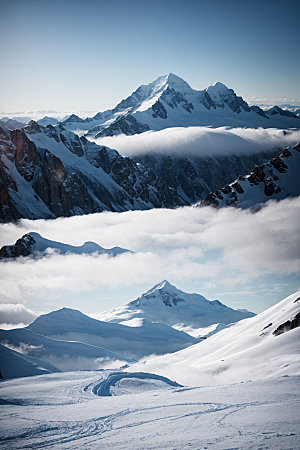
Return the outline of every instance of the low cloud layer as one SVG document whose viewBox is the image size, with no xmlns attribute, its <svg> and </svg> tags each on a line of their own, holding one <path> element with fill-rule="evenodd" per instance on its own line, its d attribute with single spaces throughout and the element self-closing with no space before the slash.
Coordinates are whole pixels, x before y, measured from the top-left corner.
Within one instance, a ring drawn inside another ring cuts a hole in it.
<svg viewBox="0 0 300 450">
<path fill-rule="evenodd" d="M 23 220 L 18 224 L 0 225 L 2 245 L 11 243 L 28 231 L 36 231 L 47 238 L 76 245 L 88 240 L 94 241 L 105 247 L 120 246 L 134 250 L 134 254 L 125 254 L 112 258 L 102 255 L 50 255 L 40 260 L 20 258 L 14 262 L 0 262 L 1 291 L 0 296 L 2 303 L 19 303 L 38 302 L 38 310 L 46 310 L 40 305 L 49 305 L 56 299 L 62 304 L 67 294 L 84 298 L 84 306 L 98 298 L 95 313 L 118 304 L 118 295 L 133 286 L 144 286 L 148 288 L 165 278 L 180 286 L 184 282 L 202 281 L 202 285 L 215 287 L 216 293 L 227 286 L 234 286 L 238 290 L 244 289 L 245 283 L 269 274 L 283 275 L 300 274 L 300 237 L 299 233 L 300 197 L 271 203 L 256 213 L 232 208 L 216 210 L 212 208 L 181 208 L 174 210 L 131 211 L 124 213 L 106 213 L 57 219 L 53 221 L 35 220 Z M 3 322 L 12 321 L 24 321 L 24 315 L 29 319 L 31 313 L 17 305 L 2 305 Z M 112 297 L 112 305 L 101 303 L 100 299 L 105 289 L 109 289 Z"/>
<path fill-rule="evenodd" d="M 180 127 L 175 128 L 169 128 L 158 131 L 152 131 L 132 136 L 127 136 L 123 135 L 103 138 L 96 140 L 97 144 L 105 145 L 109 147 L 117 149 L 122 155 L 126 155 L 131 157 L 140 155 L 157 153 L 178 156 L 188 156 L 198 157 L 250 153 L 256 153 L 264 151 L 271 151 L 275 149 L 282 149 L 288 146 L 292 146 L 300 142 L 300 130 L 291 130 L 285 131 L 277 129 L 266 129 L 260 128 L 256 129 L 248 128 L 229 128 L 223 127 L 219 128 L 201 127 Z"/>
<path fill-rule="evenodd" d="M 32 322 L 37 317 L 37 313 L 36 313 L 31 310 L 27 308 L 22 304 L 4 303 L 5 304 L 0 303 L 0 316 L 1 328 L 8 328 L 15 327 L 15 328 L 26 325 Z"/>
</svg>

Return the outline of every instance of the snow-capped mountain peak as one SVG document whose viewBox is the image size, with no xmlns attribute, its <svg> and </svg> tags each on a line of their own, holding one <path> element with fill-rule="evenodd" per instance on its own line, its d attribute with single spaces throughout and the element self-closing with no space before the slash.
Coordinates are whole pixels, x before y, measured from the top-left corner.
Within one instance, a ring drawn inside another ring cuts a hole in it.
<svg viewBox="0 0 300 450">
<path fill-rule="evenodd" d="M 168 73 L 168 74 L 161 76 L 151 84 L 154 84 L 153 93 L 162 91 L 168 88 L 169 87 L 174 89 L 182 93 L 191 93 L 193 90 L 187 82 L 178 76 L 172 73 Z"/>
<path fill-rule="evenodd" d="M 257 106 L 250 106 L 231 89 L 219 81 L 205 89 L 201 90 L 194 89 L 183 79 L 172 73 L 168 73 L 147 84 L 140 86 L 130 95 L 117 104 L 115 108 L 97 113 L 94 117 L 83 120 L 73 115 L 67 120 L 63 122 L 68 129 L 97 139 L 121 134 L 130 135 L 138 134 L 153 130 L 160 130 L 172 127 L 209 125 L 215 127 L 221 126 L 274 127 L 299 127 L 299 118 L 291 113 L 285 114 L 283 110 L 279 114 L 277 110 L 270 116 Z"/>
<path fill-rule="evenodd" d="M 162 281 L 143 294 L 144 297 L 148 296 L 159 290 L 170 291 L 174 292 L 175 291 L 179 291 L 174 285 L 170 284 L 167 280 L 164 280 Z"/>
<path fill-rule="evenodd" d="M 130 303 L 132 305 L 136 305 L 162 302 L 164 305 L 170 308 L 177 305 L 178 303 L 186 301 L 185 296 L 186 294 L 178 289 L 173 285 L 168 282 L 167 280 L 163 280 L 163 281 L 159 283 L 145 293 L 139 298 Z"/>
<path fill-rule="evenodd" d="M 248 311 L 241 312 L 226 306 L 218 301 L 209 301 L 204 296 L 194 293 L 187 293 L 178 289 L 166 280 L 163 280 L 138 298 L 126 305 L 118 307 L 101 314 L 101 320 L 111 322 L 127 324 L 131 319 L 146 319 L 152 322 L 161 322 L 192 335 L 196 337 L 202 337 L 214 331 L 221 323 L 221 328 L 228 324 L 255 315 Z"/>
</svg>

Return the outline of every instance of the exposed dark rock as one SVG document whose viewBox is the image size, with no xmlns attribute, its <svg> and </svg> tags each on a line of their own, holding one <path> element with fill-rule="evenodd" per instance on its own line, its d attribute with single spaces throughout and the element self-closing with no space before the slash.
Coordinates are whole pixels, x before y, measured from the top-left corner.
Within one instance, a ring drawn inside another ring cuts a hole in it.
<svg viewBox="0 0 300 450">
<path fill-rule="evenodd" d="M 279 325 L 277 329 L 273 331 L 273 335 L 277 336 L 300 326 L 300 312 L 298 313 L 297 313 L 295 317 L 290 320 L 287 321 L 280 325 Z"/>
<path fill-rule="evenodd" d="M 175 108 L 179 105 L 184 109 L 190 113 L 194 110 L 194 108 L 193 104 L 187 101 L 183 95 L 179 92 L 175 91 L 175 89 L 168 87 L 163 93 L 161 97 L 171 108 Z M 152 117 L 158 117 L 156 116 L 152 115 L 154 116 Z M 160 105 L 163 105 L 160 103 L 159 101 Z M 167 117 L 162 117 L 165 118 Z"/>
<path fill-rule="evenodd" d="M 113 122 L 113 123 L 96 134 L 95 138 L 107 136 L 113 136 L 122 133 L 126 135 L 130 135 L 139 134 L 150 130 L 149 126 L 141 123 L 137 121 L 134 117 L 130 115 L 121 116 Z"/>
<path fill-rule="evenodd" d="M 287 168 L 288 168 L 284 161 L 282 160 L 281 155 L 280 156 L 274 157 L 270 162 L 272 165 L 277 171 L 281 173 L 285 173 Z M 286 155 L 285 153 L 286 157 L 287 157 L 287 152 Z"/>
<path fill-rule="evenodd" d="M 21 237 L 23 238 L 18 239 L 14 245 L 9 245 L 3 246 L 0 250 L 0 259 L 4 259 L 15 258 L 20 256 L 24 256 L 25 257 L 30 255 L 31 253 L 31 249 L 35 242 L 34 238 L 28 234 L 26 234 Z"/>
<path fill-rule="evenodd" d="M 225 186 L 221 189 L 224 194 L 229 194 L 231 191 L 231 187 L 228 185 Z"/>
<path fill-rule="evenodd" d="M 298 118 L 298 116 L 292 112 L 290 111 L 284 110 L 281 108 L 277 106 L 275 106 L 270 109 L 266 111 L 266 114 L 271 115 L 275 115 L 277 114 L 283 116 L 294 118 Z"/>
<path fill-rule="evenodd" d="M 233 188 L 240 194 L 244 193 L 244 191 L 240 184 L 238 182 L 234 182 L 232 185 Z"/>
<path fill-rule="evenodd" d="M 153 118 L 155 118 L 159 117 L 163 119 L 166 119 L 167 117 L 167 112 L 165 108 L 162 103 L 158 100 L 153 106 L 152 104 L 153 115 L 152 113 Z"/>
<path fill-rule="evenodd" d="M 264 117 L 269 120 L 269 118 L 261 108 L 257 106 L 251 106 L 250 109 L 250 111 L 252 111 L 262 116 L 263 117 Z"/>
</svg>

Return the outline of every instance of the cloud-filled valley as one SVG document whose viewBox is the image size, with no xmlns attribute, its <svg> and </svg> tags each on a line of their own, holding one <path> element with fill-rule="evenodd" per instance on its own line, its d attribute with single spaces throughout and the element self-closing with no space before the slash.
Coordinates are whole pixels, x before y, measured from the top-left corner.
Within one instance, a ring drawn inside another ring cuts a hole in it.
<svg viewBox="0 0 300 450">
<path fill-rule="evenodd" d="M 269 151 L 295 145 L 300 142 L 300 131 L 295 129 L 288 130 L 255 128 L 235 128 L 221 127 L 217 128 L 207 127 L 176 127 L 172 128 L 168 128 L 158 131 L 151 131 L 131 136 L 121 135 L 100 138 L 96 140 L 97 143 L 117 149 L 122 155 L 126 155 L 130 157 L 153 153 L 180 157 L 184 156 L 189 157 L 199 157 L 249 154 Z"/>
</svg>

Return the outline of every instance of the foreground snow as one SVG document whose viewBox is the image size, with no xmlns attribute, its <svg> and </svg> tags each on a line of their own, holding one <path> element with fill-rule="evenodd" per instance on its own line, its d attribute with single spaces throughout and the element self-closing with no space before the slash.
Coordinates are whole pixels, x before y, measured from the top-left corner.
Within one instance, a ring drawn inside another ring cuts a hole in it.
<svg viewBox="0 0 300 450">
<path fill-rule="evenodd" d="M 2 431 L 0 441 L 2 449 L 30 448 L 69 448 L 91 449 L 95 448 L 132 449 L 160 449 L 164 448 L 223 449 L 235 448 L 252 449 L 295 449 L 299 447 L 299 377 L 284 377 L 224 386 L 190 388 L 186 387 L 172 387 L 161 378 L 152 379 L 150 374 L 132 374 L 132 378 L 122 378 L 118 372 L 113 383 L 107 381 L 112 378 L 113 372 L 78 372 L 46 375 L 2 382 L 0 386 Z M 110 395 L 101 396 L 97 395 L 106 383 Z"/>
</svg>

